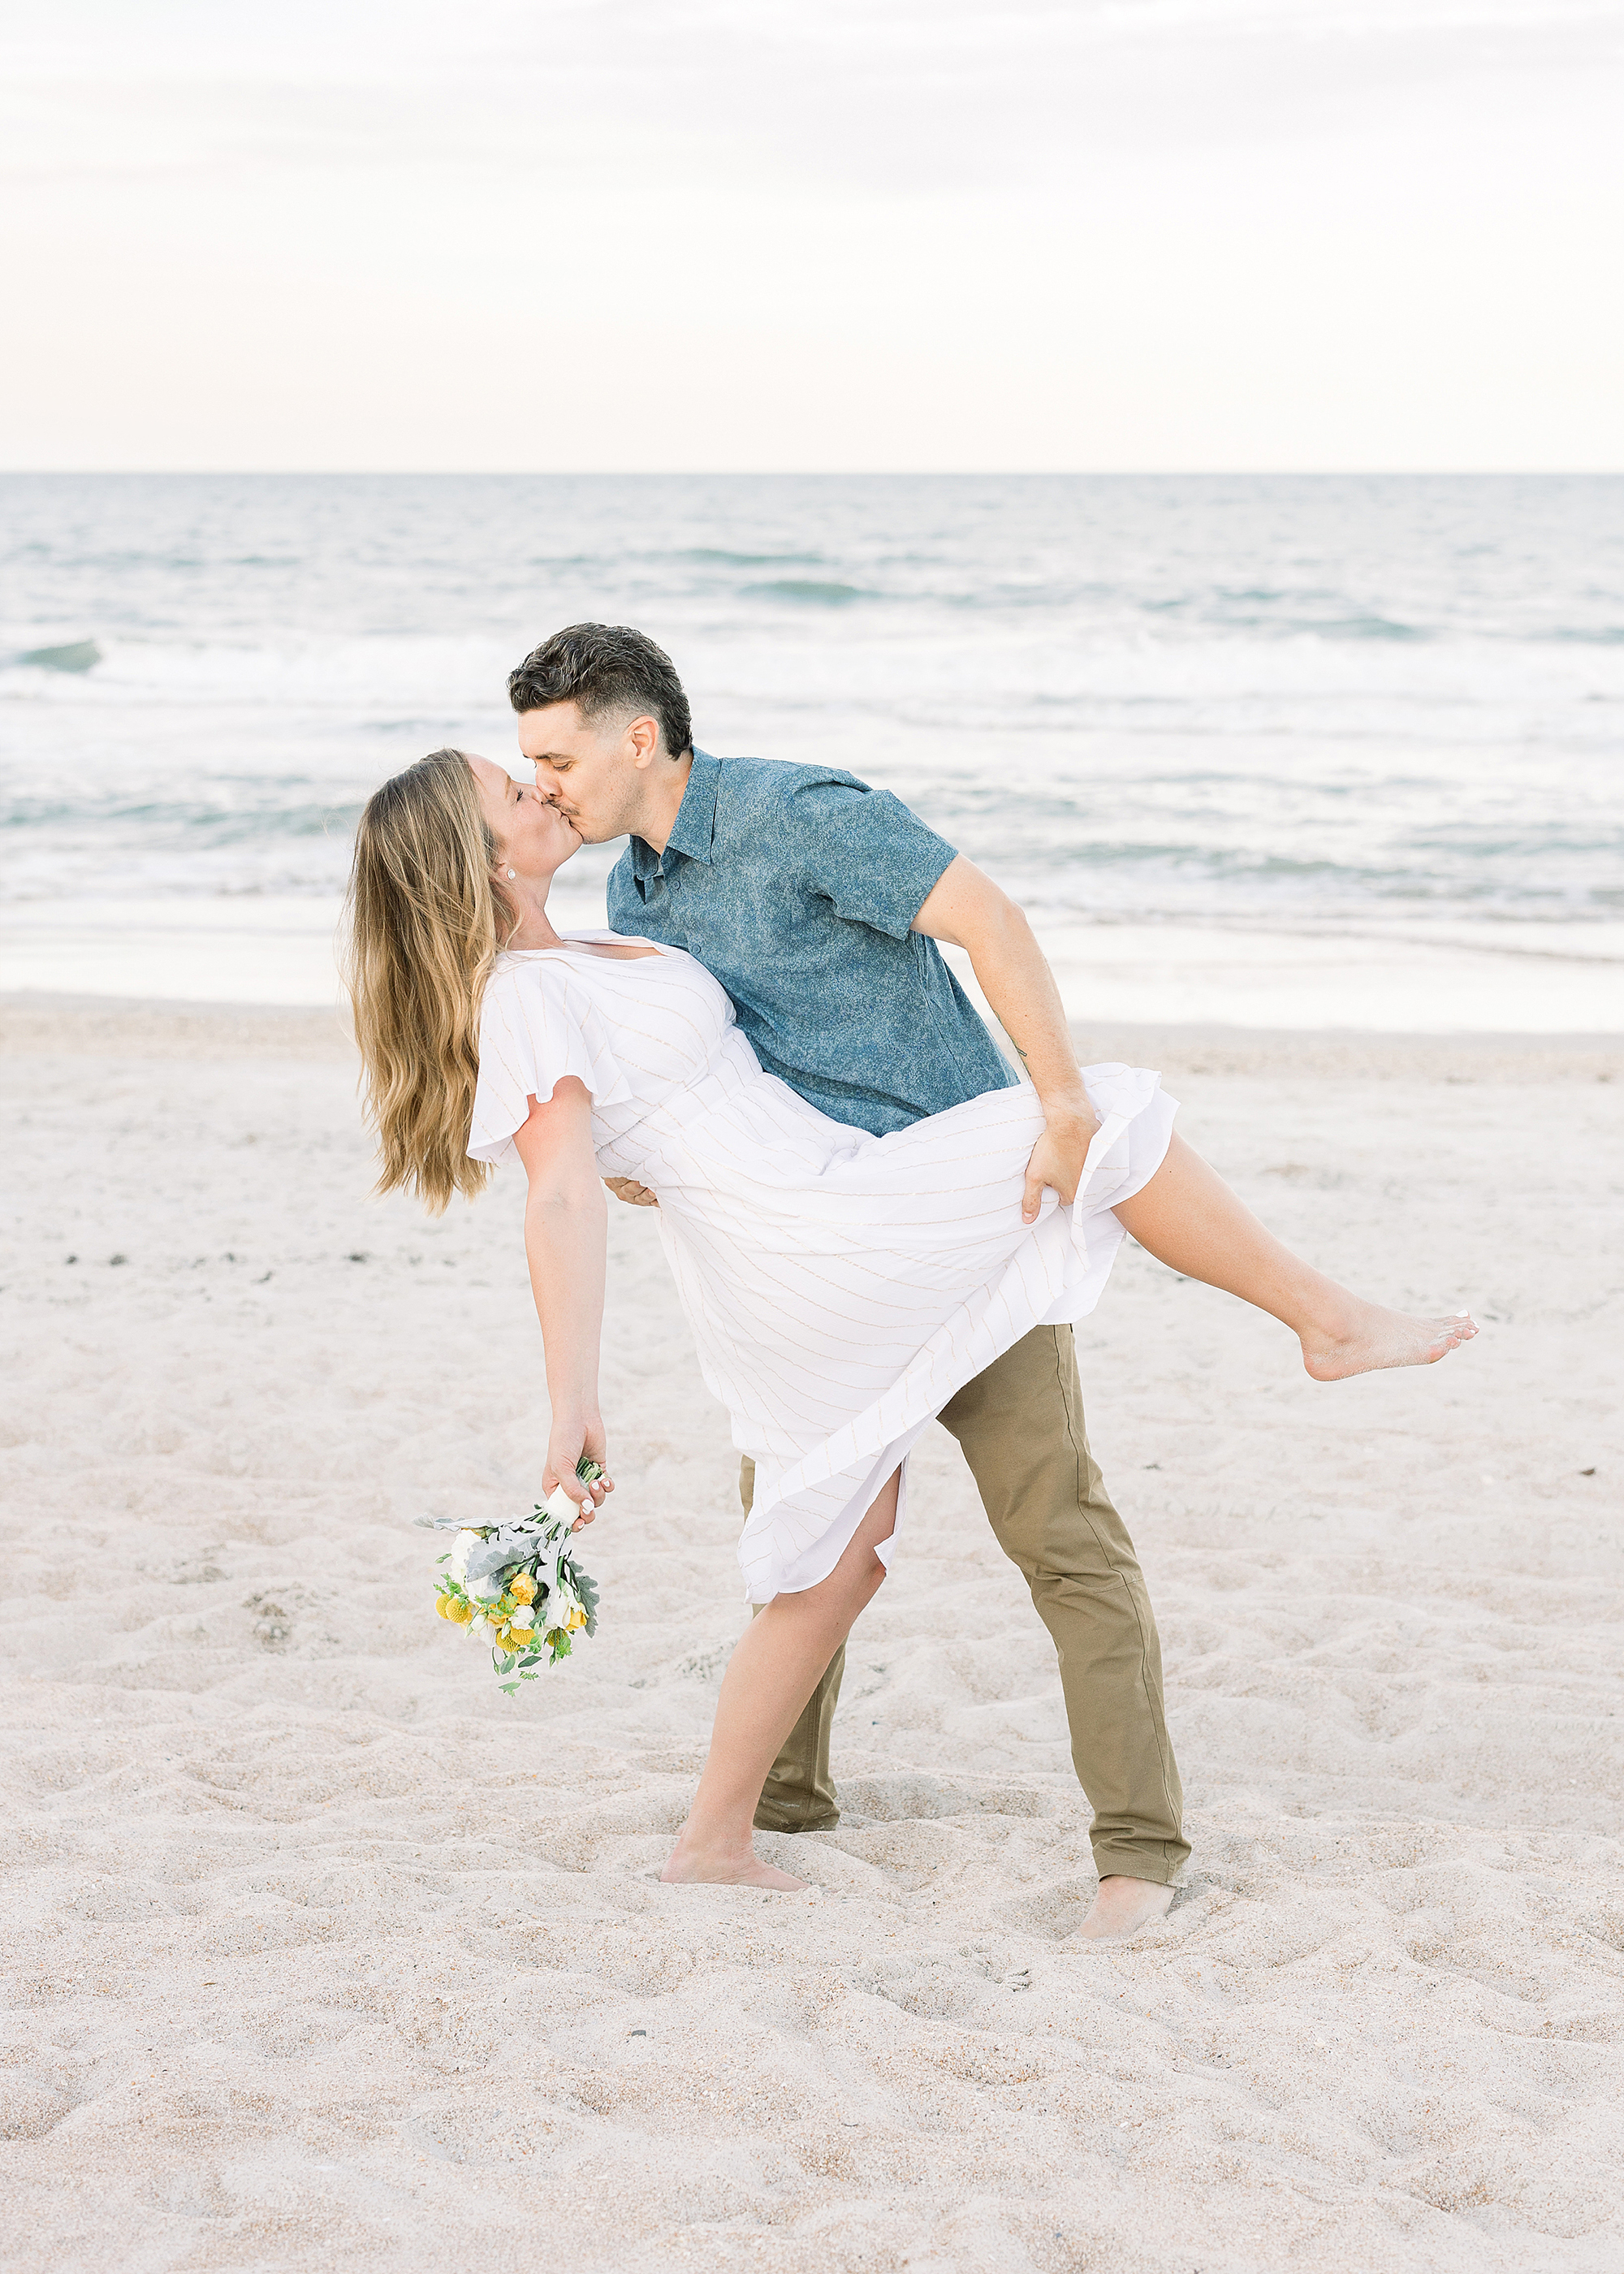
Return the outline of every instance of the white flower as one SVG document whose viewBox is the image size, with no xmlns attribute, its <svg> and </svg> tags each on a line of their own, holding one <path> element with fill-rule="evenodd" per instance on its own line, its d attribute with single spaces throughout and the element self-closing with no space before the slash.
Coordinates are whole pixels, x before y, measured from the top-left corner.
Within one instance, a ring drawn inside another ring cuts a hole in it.
<svg viewBox="0 0 1624 2274">
<path fill-rule="evenodd" d="M 509 1615 L 509 1623 L 515 1630 L 529 1628 L 535 1623 L 535 1615 L 533 1606 L 519 1605 Z"/>
<path fill-rule="evenodd" d="M 469 1555 L 474 1547 L 479 1545 L 480 1536 L 477 1532 L 464 1529 L 455 1535 L 446 1568 L 449 1574 L 461 1584 L 465 1577 Z"/>
<path fill-rule="evenodd" d="M 579 1604 L 575 1590 L 561 1583 L 548 1595 L 545 1615 L 546 1630 L 550 1630 L 567 1628 L 572 1609 Z"/>
</svg>

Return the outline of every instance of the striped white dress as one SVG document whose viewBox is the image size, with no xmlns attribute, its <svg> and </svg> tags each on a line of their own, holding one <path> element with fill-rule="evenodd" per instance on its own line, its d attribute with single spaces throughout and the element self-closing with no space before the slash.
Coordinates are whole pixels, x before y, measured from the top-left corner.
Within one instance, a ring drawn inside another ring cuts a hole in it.
<svg viewBox="0 0 1624 2274">
<path fill-rule="evenodd" d="M 636 1178 L 658 1194 L 660 1231 L 709 1387 L 730 1412 L 734 1444 L 756 1462 L 755 1501 L 739 1549 L 750 1600 L 810 1587 L 829 1574 L 879 1488 L 951 1397 L 1037 1324 L 1076 1321 L 1096 1303 L 1124 1234 L 1110 1209 L 1143 1187 L 1167 1152 L 1175 1108 L 1154 1073 L 1109 1064 L 1083 1069 L 1101 1125 L 1074 1209 L 1049 1193 L 1034 1226 L 1020 1221 L 1024 1170 L 1043 1118 L 1029 1085 L 992 1092 L 881 1138 L 831 1119 L 762 1068 L 721 986 L 689 955 L 669 948 L 635 960 L 599 957 L 574 945 L 502 956 L 485 990 L 470 1154 L 492 1163 L 513 1156 L 512 1135 L 561 1077 L 577 1075 L 591 1095 L 596 1157 L 603 1175 Z M 613 942 L 616 935 L 595 931 L 572 940 Z"/>
</svg>

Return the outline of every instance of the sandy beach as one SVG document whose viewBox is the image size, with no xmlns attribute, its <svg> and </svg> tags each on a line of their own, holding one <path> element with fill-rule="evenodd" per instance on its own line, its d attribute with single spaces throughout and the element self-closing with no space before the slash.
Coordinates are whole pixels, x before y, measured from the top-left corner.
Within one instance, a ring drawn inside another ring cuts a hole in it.
<svg viewBox="0 0 1624 2274">
<path fill-rule="evenodd" d="M 834 1758 L 846 1813 L 835 1833 L 760 1847 L 815 1883 L 805 1898 L 657 1883 L 701 1761 L 722 1666 L 743 1622 L 733 1455 L 696 1370 L 649 1216 L 613 1209 L 605 1398 L 618 1495 L 583 1546 L 605 1598 L 599 1637 L 526 1695 L 502 1697 L 482 1652 L 432 1615 L 430 1514 L 479 1517 L 527 1505 L 538 1480 L 546 1412 L 513 1176 L 441 1221 L 372 1197 L 350 1044 L 334 1014 L 11 998 L 4 1006 L 8 2008 L 0 2096 L 9 2270 L 767 2270 L 767 2274 L 1244 2274 L 1612 2272 L 1624 2253 L 1624 1723 L 1618 1232 L 1624 1051 L 1617 1042 L 1087 1029 L 1081 1054 L 1161 1065 L 1189 1135 L 1292 1244 L 1374 1296 L 1415 1308 L 1473 1307 L 1484 1331 L 1440 1368 L 1317 1388 L 1283 1329 L 1128 1251 L 1079 1343 L 1094 1446 L 1136 1538 L 1160 1616 L 1195 1857 L 1167 1922 L 1119 1949 L 1073 1940 L 1094 1879 L 1050 1647 L 942 1431 L 915 1454 L 908 1536 L 852 1648 Z"/>
</svg>

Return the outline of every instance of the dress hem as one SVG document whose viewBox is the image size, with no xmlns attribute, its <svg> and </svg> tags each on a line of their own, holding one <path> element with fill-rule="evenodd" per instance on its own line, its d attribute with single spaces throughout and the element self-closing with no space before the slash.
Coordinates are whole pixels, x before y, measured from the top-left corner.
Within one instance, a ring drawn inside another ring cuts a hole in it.
<svg viewBox="0 0 1624 2274">
<path fill-rule="evenodd" d="M 831 1574 L 891 1467 L 904 1463 L 914 1442 L 955 1395 L 1033 1329 L 1045 1324 L 1074 1323 L 1096 1307 L 1126 1231 L 1109 1211 L 1140 1191 L 1163 1163 L 1172 1135 L 1177 1105 L 1151 1074 L 1151 1087 L 1132 1113 L 1109 1115 L 1090 1148 L 1084 1184 L 1070 1213 L 1072 1240 L 1083 1249 L 1085 1282 L 1070 1295 L 1058 1289 L 1042 1309 L 1030 1298 L 1015 1303 L 1005 1291 L 999 1326 L 985 1316 L 967 1337 L 960 1360 L 946 1369 L 932 1366 L 925 1406 L 918 1404 L 919 1390 L 902 1400 L 902 1412 L 881 1416 L 888 1392 L 763 1491 L 758 1456 L 756 1498 L 738 1547 L 748 1601 L 760 1605 L 781 1592 L 804 1592 Z M 850 1495 L 838 1517 L 788 1557 L 771 1540 L 772 1520 L 799 1492 L 848 1471 L 863 1461 L 865 1482 Z M 1088 1214 L 1109 1219 L 1104 1238 L 1090 1244 L 1083 1224 L 1088 1186 L 1108 1164 L 1108 1155 L 1157 1107 L 1158 1141 L 1147 1147 L 1145 1157 L 1131 1163 L 1107 1201 L 1093 1201 Z M 1032 1228 L 1034 1233 L 1061 1213 L 1056 1204 Z M 848 1457 L 838 1461 L 830 1449 L 838 1438 Z M 811 1565 L 808 1575 L 786 1583 Z"/>
</svg>

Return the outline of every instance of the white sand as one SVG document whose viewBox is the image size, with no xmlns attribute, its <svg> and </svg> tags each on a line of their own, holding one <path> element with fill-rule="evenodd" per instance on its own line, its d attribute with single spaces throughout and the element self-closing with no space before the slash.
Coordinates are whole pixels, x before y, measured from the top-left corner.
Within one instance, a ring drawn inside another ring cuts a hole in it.
<svg viewBox="0 0 1624 2274">
<path fill-rule="evenodd" d="M 481 1516 L 529 1501 L 545 1419 L 512 1184 L 438 1224 L 372 1200 L 347 1046 L 326 1015 L 12 1005 L 7 1011 L 4 1309 L 10 2002 L 0 2095 L 9 2269 L 272 2268 L 1177 2270 L 1614 2270 L 1624 2257 L 1624 1879 L 1617 1835 L 1621 1773 L 1618 1210 L 1624 1063 L 1615 1047 L 1091 1034 L 1086 1051 L 1162 1063 L 1191 1134 L 1290 1239 L 1388 1300 L 1478 1308 L 1479 1342 L 1434 1371 L 1315 1388 L 1282 1330 L 1128 1253 L 1082 1346 L 1094 1441 L 1137 1537 L 1160 1613 L 1196 1849 L 1186 1899 L 1131 1948 L 1070 1941 L 1094 1882 L 1050 1648 L 940 1431 L 921 1449 L 906 1553 L 853 1643 L 836 1752 L 848 1815 L 836 1834 L 762 1846 L 818 1883 L 809 1899 L 661 1887 L 653 1878 L 692 1788 L 726 1650 L 742 1623 L 732 1454 L 694 1367 L 648 1217 L 614 1210 L 606 1399 L 619 1495 L 586 1541 L 605 1598 L 600 1638 L 519 1701 L 498 1695 L 480 1650 L 431 1616 L 428 1511 Z"/>
</svg>

